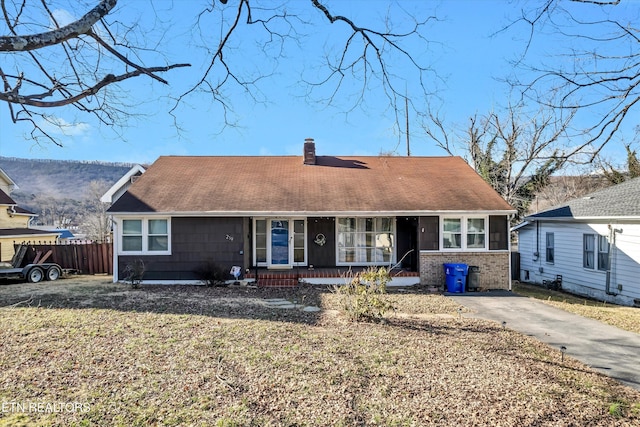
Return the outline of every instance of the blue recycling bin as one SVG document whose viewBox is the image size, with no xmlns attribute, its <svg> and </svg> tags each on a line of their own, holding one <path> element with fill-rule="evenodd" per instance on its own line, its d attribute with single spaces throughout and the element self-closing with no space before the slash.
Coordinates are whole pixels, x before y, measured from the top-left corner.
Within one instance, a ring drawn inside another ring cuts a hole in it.
<svg viewBox="0 0 640 427">
<path fill-rule="evenodd" d="M 465 291 L 466 277 L 468 273 L 468 264 L 448 263 L 443 264 L 445 275 L 445 281 L 447 289 L 447 292 L 454 293 L 462 293 Z"/>
</svg>

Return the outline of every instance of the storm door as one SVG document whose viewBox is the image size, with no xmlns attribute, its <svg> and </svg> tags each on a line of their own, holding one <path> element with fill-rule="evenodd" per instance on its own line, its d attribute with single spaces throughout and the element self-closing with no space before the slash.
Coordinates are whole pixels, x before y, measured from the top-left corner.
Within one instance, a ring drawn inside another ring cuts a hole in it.
<svg viewBox="0 0 640 427">
<path fill-rule="evenodd" d="M 270 220 L 270 266 L 275 267 L 288 267 L 292 266 L 290 252 L 291 254 L 291 242 L 289 228 L 289 220 L 279 219 Z"/>
<path fill-rule="evenodd" d="M 306 219 L 282 218 L 256 218 L 254 224 L 253 244 L 254 256 L 254 265 L 261 266 L 265 266 L 269 268 L 291 268 L 294 266 L 307 266 Z"/>
</svg>

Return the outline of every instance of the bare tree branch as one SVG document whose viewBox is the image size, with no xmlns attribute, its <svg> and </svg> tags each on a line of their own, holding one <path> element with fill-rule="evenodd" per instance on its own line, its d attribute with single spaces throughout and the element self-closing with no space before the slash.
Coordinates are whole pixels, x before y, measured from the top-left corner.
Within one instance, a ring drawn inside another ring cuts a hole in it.
<svg viewBox="0 0 640 427">
<path fill-rule="evenodd" d="M 533 100 L 561 115 L 568 111 L 575 111 L 580 123 L 586 123 L 573 138 L 580 141 L 568 155 L 591 150 L 591 162 L 603 148 L 613 140 L 633 116 L 640 112 L 640 29 L 623 8 L 631 6 L 618 1 L 573 0 L 567 3 L 556 0 L 545 0 L 539 9 L 524 12 L 521 18 L 513 24 L 524 23 L 530 29 L 530 35 L 520 59 L 514 63 L 518 71 L 507 81 L 522 92 L 524 98 Z M 553 65 L 534 63 L 526 56 L 542 32 L 560 37 L 554 51 L 559 60 Z"/>
<path fill-rule="evenodd" d="M 116 6 L 117 0 L 102 0 L 99 4 L 80 19 L 64 27 L 51 31 L 39 34 L 20 36 L 4 36 L 0 37 L 0 52 L 14 52 L 36 50 L 48 46 L 56 45 L 89 32 L 94 24 L 105 16 Z M 5 21 L 9 22 L 6 13 L 5 15 Z"/>
<path fill-rule="evenodd" d="M 100 82 L 76 95 L 56 101 L 45 102 L 40 100 L 51 96 L 60 88 L 56 85 L 44 93 L 23 96 L 16 94 L 14 89 L 10 92 L 0 92 L 0 101 L 43 108 L 53 108 L 76 103 L 82 99 L 95 94 L 101 89 L 107 85 L 142 75 L 148 75 L 155 72 L 165 72 L 174 68 L 187 67 L 191 64 L 174 64 L 166 67 L 154 67 L 143 69 L 138 69 L 134 71 L 117 76 L 109 74 L 103 78 Z"/>
</svg>

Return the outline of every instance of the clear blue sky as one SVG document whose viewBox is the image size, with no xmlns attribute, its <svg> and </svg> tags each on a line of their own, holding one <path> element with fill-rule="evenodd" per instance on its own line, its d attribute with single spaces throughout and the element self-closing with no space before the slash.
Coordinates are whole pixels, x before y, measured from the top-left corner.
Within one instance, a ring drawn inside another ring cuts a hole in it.
<svg viewBox="0 0 640 427">
<path fill-rule="evenodd" d="M 0 156 L 149 163 L 161 155 L 301 155 L 304 138 L 314 137 L 319 155 L 372 155 L 397 149 L 398 154 L 405 154 L 404 135 L 400 140 L 393 130 L 393 120 L 382 97 L 376 94 L 362 109 L 358 108 L 346 117 L 341 107 L 329 108 L 306 101 L 298 84 L 302 67 L 310 67 L 323 58 L 310 54 L 310 45 L 322 50 L 324 41 L 311 26 L 306 29 L 305 48 L 291 50 L 287 59 L 281 61 L 275 75 L 261 89 L 268 104 L 256 103 L 239 91 L 232 99 L 237 127 L 222 127 L 221 109 L 205 95 L 190 96 L 177 112 L 181 131 L 173 127 L 173 119 L 167 112 L 171 104 L 166 95 L 177 95 L 196 79 L 203 66 L 190 53 L 196 50 L 188 31 L 193 25 L 195 1 L 184 1 L 170 11 L 172 37 L 158 47 L 174 62 L 193 62 L 193 69 L 177 69 L 163 75 L 171 84 L 167 88 L 140 77 L 121 88 L 129 93 L 137 116 L 117 135 L 86 117 L 77 117 L 82 123 L 69 129 L 66 136 L 57 135 L 64 147 L 48 144 L 38 145 L 26 138 L 29 128 L 12 124 L 3 105 L 0 114 Z M 438 16 L 439 21 L 431 24 L 424 34 L 433 43 L 412 46 L 413 51 L 432 66 L 442 81 L 433 80 L 439 96 L 431 101 L 449 123 L 462 129 L 474 113 L 484 114 L 507 103 L 509 87 L 497 80 L 511 70 L 508 61 L 521 52 L 527 34 L 525 27 L 514 27 L 508 32 L 491 36 L 516 16 L 521 5 L 501 0 L 457 0 L 438 2 L 410 0 L 400 3 L 409 10 L 416 9 Z M 410 115 L 412 155 L 447 155 L 424 136 L 416 116 Z M 388 3 L 381 0 L 347 2 L 358 13 L 353 17 L 375 27 L 374 19 L 384 13 Z M 261 66 L 252 52 L 252 40 L 248 37 L 238 41 L 234 65 L 251 69 Z M 62 111 L 49 111 L 52 115 L 69 122 L 75 118 Z M 171 3 L 163 0 L 155 0 L 160 16 Z M 121 1 L 119 14 L 131 6 Z M 304 6 L 307 14 L 319 13 L 310 7 Z M 148 7 L 148 2 L 139 2 L 138 7 Z M 80 16 L 84 10 L 70 11 Z"/>
</svg>

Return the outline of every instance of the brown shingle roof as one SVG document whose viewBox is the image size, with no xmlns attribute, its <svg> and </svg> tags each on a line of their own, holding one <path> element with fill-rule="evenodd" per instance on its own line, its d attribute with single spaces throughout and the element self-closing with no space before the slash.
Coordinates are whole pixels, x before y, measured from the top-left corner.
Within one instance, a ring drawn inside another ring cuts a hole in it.
<svg viewBox="0 0 640 427">
<path fill-rule="evenodd" d="M 2 190 L 0 188 L 0 205 L 15 205 L 16 203 L 9 195 Z"/>
<path fill-rule="evenodd" d="M 512 211 L 511 207 L 459 157 L 347 157 L 317 156 L 317 165 L 304 165 L 301 156 L 265 157 L 240 156 L 226 157 L 170 157 L 159 158 L 129 189 L 111 208 L 109 212 L 157 212 L 194 214 L 199 212 L 218 213 L 291 213 L 298 212 L 312 214 L 353 212 L 504 211 Z"/>
<path fill-rule="evenodd" d="M 4 205 L 12 207 L 13 213 L 26 215 L 37 216 L 32 212 L 26 209 L 17 206 L 15 201 L 7 194 L 2 190 L 0 188 L 0 205 Z"/>
</svg>

